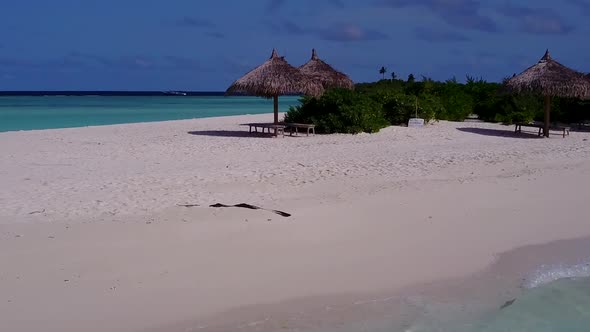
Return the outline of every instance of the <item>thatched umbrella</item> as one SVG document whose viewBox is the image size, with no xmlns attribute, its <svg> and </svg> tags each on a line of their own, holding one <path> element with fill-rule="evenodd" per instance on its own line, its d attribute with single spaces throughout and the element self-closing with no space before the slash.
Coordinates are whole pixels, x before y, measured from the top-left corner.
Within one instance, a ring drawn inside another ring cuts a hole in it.
<svg viewBox="0 0 590 332">
<path fill-rule="evenodd" d="M 274 102 L 274 123 L 278 123 L 278 96 L 283 95 L 300 93 L 312 96 L 319 96 L 323 91 L 323 87 L 291 65 L 273 49 L 270 59 L 258 67 L 252 70 L 236 81 L 227 89 L 226 94 L 245 94 L 258 96 L 266 98 L 273 98 Z"/>
<path fill-rule="evenodd" d="M 303 73 L 311 77 L 315 80 L 321 83 L 324 88 L 337 88 L 354 89 L 354 82 L 345 74 L 336 70 L 317 56 L 315 49 L 312 49 L 312 55 L 310 60 L 299 68 Z"/>
<path fill-rule="evenodd" d="M 545 97 L 545 103 L 544 108 L 545 112 L 544 131 L 544 136 L 549 137 L 551 98 L 556 96 L 561 97 L 581 98 L 583 99 L 590 98 L 590 80 L 583 74 L 567 67 L 552 59 L 547 49 L 544 56 L 540 59 L 538 63 L 530 67 L 520 74 L 513 77 L 507 81 L 506 86 L 512 91 L 518 93 L 529 93 L 540 94 Z"/>
</svg>

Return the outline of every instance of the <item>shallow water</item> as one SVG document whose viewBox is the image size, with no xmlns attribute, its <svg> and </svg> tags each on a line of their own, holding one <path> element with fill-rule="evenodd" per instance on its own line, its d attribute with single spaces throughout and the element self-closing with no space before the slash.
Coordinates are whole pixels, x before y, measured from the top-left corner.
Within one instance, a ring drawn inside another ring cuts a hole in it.
<svg viewBox="0 0 590 332">
<path fill-rule="evenodd" d="M 468 319 L 463 318 L 456 320 L 429 315 L 428 321 L 417 322 L 401 330 L 405 332 L 509 332 L 517 331 L 522 332 L 585 332 L 590 331 L 590 278 L 566 278 L 540 285 L 537 287 L 524 290 L 523 294 L 512 303 L 503 308 L 500 307 L 484 314 L 478 318 L 472 317 Z M 375 332 L 388 331 L 382 328 L 377 327 L 373 329 L 366 329 L 367 332 Z M 453 312 L 451 308 L 446 308 L 446 312 Z M 397 327 L 389 331 L 400 331 Z"/>
<path fill-rule="evenodd" d="M 531 289 L 525 290 L 522 296 L 516 299 L 513 304 L 501 309 L 499 307 L 484 314 L 473 317 L 465 312 L 467 306 L 456 303 L 436 303 L 424 304 L 422 317 L 418 321 L 412 322 L 386 321 L 368 321 L 341 328 L 318 330 L 324 332 L 493 332 L 585 332 L 590 331 L 590 278 L 580 279 L 563 279 Z"/>
<path fill-rule="evenodd" d="M 504 307 L 485 314 L 480 318 L 472 322 L 463 322 L 462 326 L 452 326 L 443 331 L 476 332 L 503 332 L 507 331 L 540 332 L 565 331 L 569 332 L 590 331 L 590 264 L 585 263 L 571 265 L 561 264 L 542 265 L 528 274 L 522 282 L 523 293 L 512 304 L 506 303 Z"/>
<path fill-rule="evenodd" d="M 22 130 L 61 128 L 116 124 L 186 119 L 251 114 L 273 113 L 273 100 L 254 97 L 194 96 L 78 96 L 0 96 L 0 132 Z M 292 96 L 279 97 L 279 110 L 283 112 L 288 110 L 290 106 L 299 104 L 298 97 Z M 273 120 L 270 114 L 269 121 Z"/>
<path fill-rule="evenodd" d="M 527 332 L 551 332 L 555 331 L 566 332 L 590 331 L 590 279 L 563 279 L 526 291 L 522 297 L 516 300 L 513 304 L 506 308 L 488 316 L 472 326 L 462 331 L 486 332 L 522 331 Z"/>
</svg>

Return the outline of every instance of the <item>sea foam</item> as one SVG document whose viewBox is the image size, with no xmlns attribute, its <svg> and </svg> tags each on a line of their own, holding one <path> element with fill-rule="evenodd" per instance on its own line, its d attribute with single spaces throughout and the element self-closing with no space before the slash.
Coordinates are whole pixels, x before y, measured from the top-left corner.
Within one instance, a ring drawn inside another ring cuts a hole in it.
<svg viewBox="0 0 590 332">
<path fill-rule="evenodd" d="M 573 265 L 565 265 L 561 264 L 551 265 L 542 265 L 537 269 L 525 277 L 522 286 L 527 289 L 535 288 L 561 279 L 586 278 L 590 277 L 590 262 Z"/>
</svg>

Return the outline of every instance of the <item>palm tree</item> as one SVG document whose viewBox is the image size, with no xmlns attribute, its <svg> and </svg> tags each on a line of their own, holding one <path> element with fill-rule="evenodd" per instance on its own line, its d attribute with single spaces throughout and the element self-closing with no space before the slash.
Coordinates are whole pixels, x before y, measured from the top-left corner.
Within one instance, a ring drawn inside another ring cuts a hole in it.
<svg viewBox="0 0 590 332">
<path fill-rule="evenodd" d="M 455 77 L 457 76 L 453 76 L 453 77 L 447 80 L 446 83 L 449 84 L 449 83 L 452 84 L 457 84 L 458 82 L 457 78 Z"/>
<path fill-rule="evenodd" d="M 382 78 L 385 79 L 385 75 L 387 72 L 387 70 L 383 65 L 379 71 L 380 74 L 382 74 Z"/>
<path fill-rule="evenodd" d="M 391 72 L 391 76 L 392 80 L 395 80 L 397 77 L 395 73 L 396 72 Z"/>
</svg>

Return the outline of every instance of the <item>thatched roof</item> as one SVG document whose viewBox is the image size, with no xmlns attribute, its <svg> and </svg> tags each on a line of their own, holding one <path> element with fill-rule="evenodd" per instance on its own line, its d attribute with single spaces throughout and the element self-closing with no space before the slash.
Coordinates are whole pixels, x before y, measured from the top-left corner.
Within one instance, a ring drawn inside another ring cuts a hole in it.
<svg viewBox="0 0 590 332">
<path fill-rule="evenodd" d="M 552 59 L 547 49 L 544 56 L 540 59 L 538 63 L 530 67 L 520 74 L 509 79 L 506 84 L 508 89 L 514 92 L 521 93 L 531 93 L 540 94 L 546 96 L 572 97 L 581 98 L 590 98 L 590 80 L 583 74 L 567 67 Z"/>
<path fill-rule="evenodd" d="M 350 89 L 354 89 L 354 83 L 348 76 L 343 73 L 336 70 L 317 56 L 315 49 L 312 49 L 312 56 L 310 60 L 299 68 L 303 73 L 311 77 L 315 80 L 321 83 L 324 88 L 330 88 L 334 87 Z"/>
<path fill-rule="evenodd" d="M 324 89 L 320 84 L 315 82 L 290 64 L 273 49 L 270 59 L 258 67 L 252 70 L 236 81 L 227 89 L 226 94 L 246 94 L 269 98 L 276 96 L 301 93 L 307 95 L 314 96 L 318 96 L 322 94 Z"/>
</svg>

